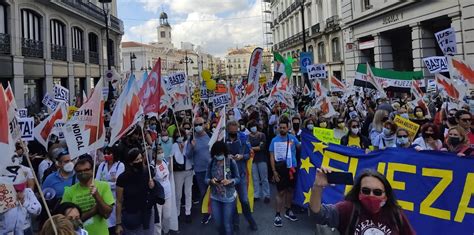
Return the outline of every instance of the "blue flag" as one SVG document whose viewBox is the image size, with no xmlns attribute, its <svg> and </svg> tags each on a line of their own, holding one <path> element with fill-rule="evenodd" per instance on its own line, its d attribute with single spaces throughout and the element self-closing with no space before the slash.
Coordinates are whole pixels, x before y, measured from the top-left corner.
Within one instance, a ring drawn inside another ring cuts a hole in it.
<svg viewBox="0 0 474 235">
<path fill-rule="evenodd" d="M 297 204 L 307 207 L 309 203 L 311 188 L 314 182 L 317 168 L 321 166 L 339 170 L 352 172 L 356 177 L 364 169 L 370 168 L 378 171 L 386 176 L 394 190 L 395 195 L 417 234 L 474 234 L 474 159 L 462 158 L 451 153 L 436 151 L 422 151 L 418 152 L 413 149 L 393 148 L 371 152 L 367 154 L 361 149 L 332 144 L 326 145 L 307 131 L 302 133 L 302 140 L 301 163 L 299 167 L 294 199 Z M 340 185 L 325 188 L 322 195 L 323 203 L 333 204 L 344 199 L 344 195 L 350 190 L 351 186 Z"/>
</svg>

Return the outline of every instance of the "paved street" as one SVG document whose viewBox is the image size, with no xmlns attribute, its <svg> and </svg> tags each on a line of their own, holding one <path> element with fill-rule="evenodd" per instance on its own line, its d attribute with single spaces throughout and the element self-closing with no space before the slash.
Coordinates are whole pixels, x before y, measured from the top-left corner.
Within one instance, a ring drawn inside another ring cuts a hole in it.
<svg viewBox="0 0 474 235">
<path fill-rule="evenodd" d="M 272 202 L 270 204 L 266 204 L 261 200 L 255 203 L 254 211 L 253 215 L 258 225 L 259 231 L 254 232 L 249 229 L 248 224 L 244 217 L 240 215 L 240 232 L 235 234 L 238 235 L 250 234 L 248 235 L 265 234 L 280 235 L 286 234 L 297 235 L 310 234 L 314 233 L 314 224 L 311 219 L 307 214 L 297 214 L 299 221 L 295 222 L 292 222 L 283 217 L 283 227 L 278 228 L 273 225 L 273 221 L 275 213 L 274 208 L 274 198 L 272 198 Z M 192 224 L 185 224 L 184 221 L 180 221 L 180 234 L 191 234 L 195 235 L 206 234 L 217 234 L 216 230 L 215 221 L 213 220 L 207 225 L 202 225 L 201 220 L 200 205 L 195 205 L 192 210 L 193 219 Z M 272 195 L 274 195 L 274 187 L 272 187 Z"/>
</svg>

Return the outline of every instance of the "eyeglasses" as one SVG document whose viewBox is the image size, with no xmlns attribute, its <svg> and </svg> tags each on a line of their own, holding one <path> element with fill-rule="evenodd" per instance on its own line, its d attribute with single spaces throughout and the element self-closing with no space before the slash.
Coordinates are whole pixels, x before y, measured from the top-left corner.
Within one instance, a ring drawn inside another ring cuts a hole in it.
<svg viewBox="0 0 474 235">
<path fill-rule="evenodd" d="M 203 123 L 195 123 L 194 125 L 195 127 L 198 126 L 203 126 Z"/>
<path fill-rule="evenodd" d="M 383 190 L 379 189 L 371 189 L 366 187 L 362 187 L 361 189 L 361 193 L 365 195 L 371 195 L 372 192 L 374 194 L 372 195 L 379 196 L 383 196 L 381 195 L 385 192 Z"/>
<path fill-rule="evenodd" d="M 351 128 L 359 128 L 359 125 L 353 125 L 355 126 L 351 126 Z"/>
<path fill-rule="evenodd" d="M 397 138 L 406 138 L 409 136 L 407 135 L 398 135 Z"/>
<path fill-rule="evenodd" d="M 472 120 L 469 118 L 463 118 L 459 120 L 461 120 L 461 121 L 465 122 L 469 122 Z"/>
</svg>

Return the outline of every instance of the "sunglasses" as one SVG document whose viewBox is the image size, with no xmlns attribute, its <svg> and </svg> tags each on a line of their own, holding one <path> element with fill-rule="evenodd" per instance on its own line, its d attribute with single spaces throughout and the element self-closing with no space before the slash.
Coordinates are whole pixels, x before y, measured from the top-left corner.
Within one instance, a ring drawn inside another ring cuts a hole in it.
<svg viewBox="0 0 474 235">
<path fill-rule="evenodd" d="M 194 125 L 195 127 L 198 126 L 203 126 L 203 123 L 195 123 Z"/>
<path fill-rule="evenodd" d="M 359 128 L 359 126 L 357 125 L 353 125 L 355 126 L 351 126 L 351 128 Z"/>
<path fill-rule="evenodd" d="M 365 195 L 371 195 L 372 192 L 374 194 L 372 195 L 378 196 L 382 196 L 384 192 L 383 190 L 379 189 L 371 189 L 366 187 L 362 187 L 361 189 L 361 193 Z"/>
<path fill-rule="evenodd" d="M 407 135 L 398 135 L 397 138 L 406 138 L 409 136 Z"/>
</svg>

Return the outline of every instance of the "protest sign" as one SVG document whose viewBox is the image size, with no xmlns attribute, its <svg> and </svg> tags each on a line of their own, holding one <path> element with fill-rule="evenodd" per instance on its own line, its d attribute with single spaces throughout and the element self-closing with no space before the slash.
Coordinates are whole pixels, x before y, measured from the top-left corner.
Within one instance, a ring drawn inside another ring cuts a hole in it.
<svg viewBox="0 0 474 235">
<path fill-rule="evenodd" d="M 69 103 L 69 91 L 67 88 L 63 87 L 60 85 L 56 84 L 54 87 L 54 100 L 58 101 L 59 102 L 64 102 Z"/>
<path fill-rule="evenodd" d="M 18 114 L 19 118 L 26 118 L 28 114 L 28 112 L 26 108 L 20 108 L 22 109 L 18 109 Z"/>
<path fill-rule="evenodd" d="M 206 99 L 210 96 L 208 96 L 208 91 L 206 87 L 201 87 L 200 91 L 201 93 L 201 99 Z"/>
<path fill-rule="evenodd" d="M 311 65 L 308 65 L 307 68 L 308 73 L 309 77 L 310 80 L 321 79 L 325 79 L 327 78 L 327 74 L 325 65 L 323 64 L 315 64 Z"/>
<path fill-rule="evenodd" d="M 447 72 L 449 71 L 447 58 L 443 56 L 434 56 L 432 57 L 424 58 L 423 60 L 426 66 L 430 72 L 432 74 L 442 72 Z"/>
<path fill-rule="evenodd" d="M 357 177 L 366 169 L 375 170 L 384 175 L 390 184 L 398 202 L 417 234 L 427 235 L 436 234 L 472 234 L 474 230 L 473 202 L 474 198 L 474 170 L 473 159 L 457 156 L 453 153 L 438 151 L 417 151 L 411 148 L 390 148 L 376 151 L 366 154 L 364 150 L 352 147 L 331 144 L 327 145 L 321 142 L 307 131 L 302 131 L 301 165 L 297 170 L 297 176 L 293 200 L 301 206 L 308 207 L 314 182 L 316 176 L 317 168 L 328 167 L 333 170 L 350 172 Z M 337 185 L 323 189 L 322 194 L 322 203 L 333 204 L 344 200 L 344 195 L 352 189 L 352 185 Z M 359 231 L 376 231 L 380 234 L 390 234 L 382 223 L 377 224 L 368 219 L 367 223 L 362 221 L 353 228 Z M 361 226 L 365 226 L 362 230 Z"/>
<path fill-rule="evenodd" d="M 68 116 L 67 120 L 69 120 L 74 114 L 78 109 L 77 107 L 73 106 L 69 106 L 68 109 Z"/>
<path fill-rule="evenodd" d="M 10 183 L 0 182 L 0 214 L 3 213 L 12 208 L 15 207 L 16 199 L 16 192 L 13 186 L 14 185 Z"/>
<path fill-rule="evenodd" d="M 24 118 L 20 118 L 18 123 L 19 123 L 20 128 L 21 132 L 21 139 L 25 141 L 33 141 L 34 139 L 34 119 L 31 117 L 28 117 Z"/>
<path fill-rule="evenodd" d="M 216 88 L 215 93 L 220 94 L 227 93 L 227 88 L 225 84 L 217 84 Z"/>
<path fill-rule="evenodd" d="M 435 36 L 437 40 L 438 44 L 445 55 L 453 55 L 457 53 L 455 32 L 454 28 L 448 28 L 448 29 L 435 33 Z"/>
<path fill-rule="evenodd" d="M 171 87 L 184 83 L 186 79 L 186 74 L 183 72 L 180 72 L 172 74 L 168 77 L 168 80 L 170 84 Z"/>
<path fill-rule="evenodd" d="M 334 131 L 333 129 L 329 129 L 316 127 L 314 128 L 313 129 L 313 135 L 317 137 L 320 140 L 325 143 L 341 144 L 340 143 L 340 139 L 336 138 L 334 135 Z"/>
<path fill-rule="evenodd" d="M 262 85 L 266 83 L 267 82 L 267 78 L 265 76 L 261 76 L 259 79 L 259 84 Z"/>
<path fill-rule="evenodd" d="M 410 138 L 412 140 L 415 138 L 417 133 L 420 126 L 417 124 L 413 122 L 408 119 L 402 118 L 401 116 L 397 115 L 396 116 L 394 119 L 394 123 L 400 128 L 403 128 L 407 130 Z"/>
<path fill-rule="evenodd" d="M 230 102 L 230 99 L 228 94 L 221 94 L 223 95 L 214 96 L 213 99 L 213 104 L 215 109 L 222 107 L 226 105 Z"/>
<path fill-rule="evenodd" d="M 49 108 L 50 109 L 54 111 L 58 105 L 59 103 L 60 102 L 55 101 L 53 97 L 52 97 L 48 95 L 50 94 L 46 93 L 42 101 L 42 105 L 43 104 Z"/>
</svg>

